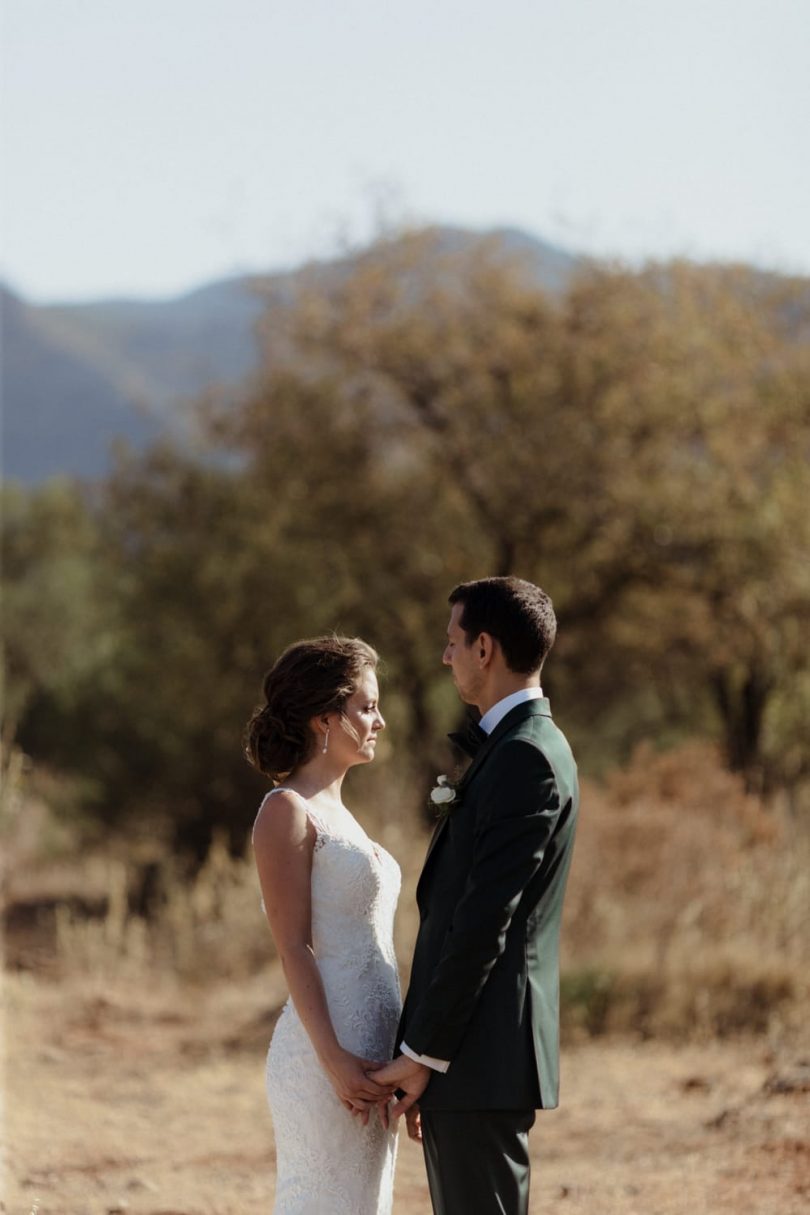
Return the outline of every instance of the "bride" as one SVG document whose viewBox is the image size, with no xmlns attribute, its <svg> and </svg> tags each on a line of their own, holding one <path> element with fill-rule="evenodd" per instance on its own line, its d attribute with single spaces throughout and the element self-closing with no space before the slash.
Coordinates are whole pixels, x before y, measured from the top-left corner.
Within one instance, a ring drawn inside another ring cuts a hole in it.
<svg viewBox="0 0 810 1215">
<path fill-rule="evenodd" d="M 254 852 L 267 916 L 291 994 L 275 1028 L 267 1059 L 267 1092 L 274 1125 L 277 1157 L 275 1215 L 390 1215 L 397 1135 L 387 1116 L 391 1088 L 375 1084 L 372 1073 L 393 1057 L 400 1007 L 398 971 L 391 937 L 401 875 L 396 860 L 370 839 L 342 802 L 341 787 L 348 768 L 373 761 L 378 733 L 386 726 L 379 709 L 375 651 L 361 640 L 330 636 L 294 643 L 278 659 L 264 679 L 265 704 L 255 710 L 246 730 L 246 756 L 275 785 L 260 805 L 253 832 Z"/>
</svg>

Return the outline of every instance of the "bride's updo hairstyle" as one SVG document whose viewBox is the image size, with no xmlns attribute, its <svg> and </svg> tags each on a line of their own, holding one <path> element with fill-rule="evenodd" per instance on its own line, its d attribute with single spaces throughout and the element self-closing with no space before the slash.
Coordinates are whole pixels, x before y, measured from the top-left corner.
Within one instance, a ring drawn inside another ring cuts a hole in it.
<svg viewBox="0 0 810 1215">
<path fill-rule="evenodd" d="M 263 679 L 265 703 L 255 709 L 245 731 L 245 754 L 249 762 L 265 775 L 274 780 L 284 777 L 311 757 L 316 744 L 316 737 L 309 723 L 313 717 L 333 712 L 342 713 L 346 701 L 354 692 L 365 670 L 376 670 L 379 657 L 371 646 L 359 639 L 334 636 L 326 636 L 294 643 L 283 652 Z"/>
</svg>

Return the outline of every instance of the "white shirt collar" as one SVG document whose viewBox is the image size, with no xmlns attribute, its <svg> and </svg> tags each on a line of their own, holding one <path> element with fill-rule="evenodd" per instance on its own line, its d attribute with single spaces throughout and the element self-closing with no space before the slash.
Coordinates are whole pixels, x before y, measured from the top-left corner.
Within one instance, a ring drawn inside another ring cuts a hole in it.
<svg viewBox="0 0 810 1215">
<path fill-rule="evenodd" d="M 480 719 L 479 726 L 486 734 L 490 734 L 510 710 L 518 705 L 528 701 L 543 698 L 542 687 L 528 687 L 517 691 L 503 698 L 492 706 Z"/>
</svg>

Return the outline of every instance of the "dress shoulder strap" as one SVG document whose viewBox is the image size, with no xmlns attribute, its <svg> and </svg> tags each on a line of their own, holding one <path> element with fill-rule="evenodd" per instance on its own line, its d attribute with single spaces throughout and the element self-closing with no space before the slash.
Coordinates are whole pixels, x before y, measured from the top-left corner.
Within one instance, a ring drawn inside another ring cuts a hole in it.
<svg viewBox="0 0 810 1215">
<path fill-rule="evenodd" d="M 263 800 L 262 805 L 274 794 L 280 792 L 285 792 L 292 793 L 303 805 L 306 813 L 308 817 L 313 824 L 319 837 L 329 834 L 323 821 L 319 815 L 312 809 L 308 799 L 304 798 L 301 794 L 287 786 L 279 785 L 268 791 Z"/>
</svg>

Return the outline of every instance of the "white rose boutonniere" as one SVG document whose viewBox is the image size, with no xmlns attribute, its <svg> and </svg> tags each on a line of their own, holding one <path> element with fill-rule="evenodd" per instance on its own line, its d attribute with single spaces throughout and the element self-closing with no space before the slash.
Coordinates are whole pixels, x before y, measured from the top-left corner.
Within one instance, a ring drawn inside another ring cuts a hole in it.
<svg viewBox="0 0 810 1215">
<path fill-rule="evenodd" d="M 442 817 L 448 814 L 457 797 L 457 791 L 455 787 L 446 775 L 439 775 L 435 786 L 430 793 L 430 801 L 434 809 Z"/>
</svg>

